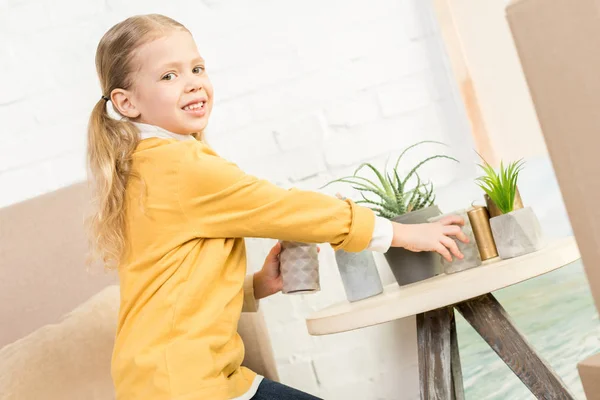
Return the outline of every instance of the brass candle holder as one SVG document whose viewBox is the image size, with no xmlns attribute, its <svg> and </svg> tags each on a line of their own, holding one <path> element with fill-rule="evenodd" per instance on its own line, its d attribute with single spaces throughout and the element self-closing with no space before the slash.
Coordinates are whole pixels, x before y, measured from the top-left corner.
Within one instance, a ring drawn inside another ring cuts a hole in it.
<svg viewBox="0 0 600 400">
<path fill-rule="evenodd" d="M 471 224 L 477 245 L 480 253 L 481 259 L 483 261 L 497 257 L 498 253 L 495 242 L 493 237 L 489 220 L 490 216 L 487 207 L 479 206 L 475 206 L 472 210 L 468 211 L 467 215 Z"/>
</svg>

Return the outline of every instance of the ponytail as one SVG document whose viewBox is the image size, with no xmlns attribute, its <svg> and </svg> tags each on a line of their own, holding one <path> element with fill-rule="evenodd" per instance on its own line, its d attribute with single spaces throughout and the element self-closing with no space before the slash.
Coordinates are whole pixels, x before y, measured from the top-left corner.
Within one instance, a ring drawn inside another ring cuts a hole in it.
<svg viewBox="0 0 600 400">
<path fill-rule="evenodd" d="M 131 123 L 125 120 L 117 120 L 108 115 L 107 108 L 108 104 L 104 99 L 100 99 L 93 109 L 89 122 L 88 131 L 88 165 L 92 179 L 93 196 L 96 212 L 89 220 L 90 230 L 92 259 L 100 259 L 106 267 L 113 268 L 117 266 L 124 251 L 125 235 L 125 189 L 132 174 L 131 169 L 131 157 L 139 141 L 139 134 L 137 128 Z"/>
</svg>

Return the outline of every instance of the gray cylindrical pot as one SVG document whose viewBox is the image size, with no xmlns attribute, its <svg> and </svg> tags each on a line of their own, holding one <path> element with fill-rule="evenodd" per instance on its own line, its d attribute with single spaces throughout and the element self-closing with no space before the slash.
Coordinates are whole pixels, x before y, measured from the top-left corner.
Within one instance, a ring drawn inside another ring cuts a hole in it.
<svg viewBox="0 0 600 400">
<path fill-rule="evenodd" d="M 442 265 L 437 253 L 433 252 L 412 252 L 403 248 L 390 248 L 385 256 L 397 282 L 401 286 L 417 282 L 440 274 L 444 271 Z M 427 223 L 429 219 L 441 215 L 441 212 L 436 205 L 405 214 L 394 218 L 393 221 L 404 224 L 412 224 Z"/>
<path fill-rule="evenodd" d="M 490 219 L 490 224 L 500 259 L 508 259 L 534 252 L 539 250 L 544 247 L 545 243 L 540 224 L 538 219 L 531 207 L 526 207 Z"/>
<path fill-rule="evenodd" d="M 336 260 L 348 301 L 353 302 L 368 298 L 379 294 L 383 292 L 383 288 L 372 252 L 368 251 L 364 251 L 357 253 L 347 252 L 343 250 L 337 250 L 335 253 Z"/>
<path fill-rule="evenodd" d="M 462 253 L 464 257 L 463 259 L 459 259 L 452 255 L 453 260 L 449 262 L 440 255 L 440 259 L 445 273 L 448 274 L 459 272 L 482 265 L 482 261 L 469 218 L 466 210 L 460 210 L 450 213 L 430 219 L 429 222 L 434 222 L 438 221 L 446 216 L 453 215 L 457 215 L 463 218 L 465 223 L 461 231 L 466 235 L 469 240 L 469 243 L 464 243 L 456 238 L 452 237 L 461 253 Z"/>
</svg>

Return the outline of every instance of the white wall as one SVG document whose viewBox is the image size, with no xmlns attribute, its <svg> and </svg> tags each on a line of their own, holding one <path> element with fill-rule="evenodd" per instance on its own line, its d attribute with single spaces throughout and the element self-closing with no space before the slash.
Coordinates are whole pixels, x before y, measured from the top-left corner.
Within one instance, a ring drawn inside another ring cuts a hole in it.
<svg viewBox="0 0 600 400">
<path fill-rule="evenodd" d="M 180 20 L 194 33 L 214 84 L 217 98 L 207 137 L 219 152 L 248 171 L 281 185 L 317 190 L 323 183 L 347 173 L 364 160 L 382 166 L 387 157 L 418 140 L 437 139 L 452 145 L 448 152 L 462 159 L 462 165 L 437 164 L 423 172 L 441 187 L 456 178 L 472 175 L 473 145 L 428 4 L 421 0 L 380 0 L 372 3 L 358 0 L 297 1 L 187 0 L 159 1 L 26 0 L 0 2 L 0 126 L 0 207 L 85 179 L 85 133 L 88 114 L 101 94 L 95 77 L 94 56 L 98 40 L 111 25 L 132 14 L 160 12 Z M 323 337 L 310 337 L 305 330 L 304 315 L 345 298 L 330 246 L 322 246 L 322 292 L 300 297 L 277 295 L 262 302 L 283 382 L 329 399 L 418 399 L 414 318 L 350 333 Z M 440 190 L 440 205 L 447 210 L 468 206 L 477 194 L 468 180 L 460 185 Z M 250 269 L 259 269 L 272 241 L 249 240 Z M 424 148 L 407 160 L 407 166 L 428 155 L 432 148 Z M 394 279 L 380 256 L 381 273 L 386 284 Z M 325 191 L 332 194 L 345 188 L 337 186 Z"/>
</svg>

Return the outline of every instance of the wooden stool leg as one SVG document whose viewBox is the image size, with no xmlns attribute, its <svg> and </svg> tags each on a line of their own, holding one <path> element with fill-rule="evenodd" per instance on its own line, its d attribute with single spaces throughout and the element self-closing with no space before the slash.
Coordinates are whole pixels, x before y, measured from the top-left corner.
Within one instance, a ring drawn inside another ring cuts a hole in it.
<svg viewBox="0 0 600 400">
<path fill-rule="evenodd" d="M 511 369 L 538 399 L 573 399 L 572 395 L 561 380 L 541 357 L 535 351 L 514 325 L 508 314 L 494 297 L 490 293 L 480 297 L 457 304 L 454 306 L 479 334 Z"/>
<path fill-rule="evenodd" d="M 451 332 L 451 365 L 452 377 L 453 395 L 452 400 L 465 400 L 461 365 L 460 358 L 457 335 L 456 326 L 454 315 L 454 311 L 452 309 Z"/>
<path fill-rule="evenodd" d="M 421 395 L 421 400 L 448 400 L 452 398 L 451 347 L 451 333 L 452 309 L 444 308 L 417 315 L 417 325 L 419 360 L 419 372 Z"/>
</svg>

